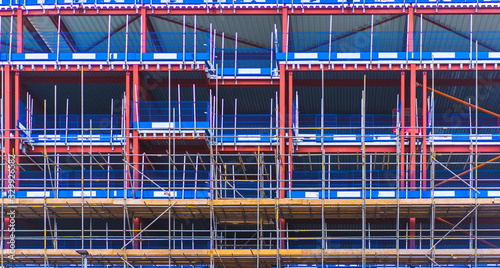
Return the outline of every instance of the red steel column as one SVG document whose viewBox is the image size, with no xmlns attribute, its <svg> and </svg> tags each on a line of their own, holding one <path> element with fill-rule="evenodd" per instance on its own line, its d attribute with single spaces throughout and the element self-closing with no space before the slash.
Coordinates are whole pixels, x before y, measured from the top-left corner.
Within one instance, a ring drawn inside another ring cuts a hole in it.
<svg viewBox="0 0 500 268">
<path fill-rule="evenodd" d="M 8 65 L 3 66 L 4 84 L 4 93 L 3 98 L 4 104 L 4 116 L 3 114 L 4 122 L 4 147 L 6 155 L 12 153 L 12 141 L 11 137 L 12 123 L 12 85 L 10 71 L 10 66 Z M 7 168 L 3 177 L 4 179 L 4 186 L 6 190 L 8 186 L 8 170 Z M 9 159 L 3 159 L 5 165 Z"/>
<path fill-rule="evenodd" d="M 292 155 L 293 149 L 293 139 L 294 135 L 293 126 L 294 113 L 293 108 L 293 96 L 294 98 L 293 89 L 293 72 L 289 71 L 291 72 L 288 72 L 288 86 L 287 84 L 288 92 L 287 96 L 288 98 L 288 145 L 287 149 L 288 157 L 288 182 L 290 189 L 292 186 L 292 181 L 293 163 L 293 159 Z"/>
<path fill-rule="evenodd" d="M 140 151 L 139 144 L 139 140 L 137 128 L 133 129 L 132 146 L 132 150 L 133 158 L 132 156 L 133 166 L 135 167 L 133 175 L 133 182 L 134 180 L 133 186 L 135 191 L 139 186 L 139 175 L 137 171 L 139 170 L 139 157 Z M 139 123 L 137 119 L 139 116 L 139 112 L 138 110 L 140 98 L 139 94 L 140 90 L 139 71 L 139 65 L 133 65 L 132 75 L 133 85 L 132 95 L 133 99 L 134 106 L 133 110 L 134 110 L 133 122 L 138 124 Z"/>
<path fill-rule="evenodd" d="M 422 156 L 421 160 L 422 164 L 422 178 L 421 185 L 422 189 L 426 190 L 427 184 L 427 155 L 428 151 L 427 140 L 427 132 L 428 134 L 427 127 L 428 116 L 427 97 L 427 73 L 425 70 L 422 74 L 422 86 L 423 84 L 422 91 L 422 124 L 421 128 L 422 146 L 421 145 L 422 151 Z"/>
<path fill-rule="evenodd" d="M 23 9 L 19 8 L 16 12 L 16 21 L 17 25 L 16 30 L 17 40 L 16 49 L 16 53 L 23 53 L 24 44 L 23 31 L 24 26 L 23 19 Z"/>
<path fill-rule="evenodd" d="M 416 156 L 417 150 L 416 146 L 417 124 L 417 110 L 416 87 L 416 67 L 413 63 L 410 67 L 410 125 L 409 134 L 410 132 L 409 147 L 410 154 L 409 157 L 409 183 L 410 183 L 409 187 L 414 190 L 416 186 Z"/>
<path fill-rule="evenodd" d="M 280 166 L 280 189 L 279 198 L 285 198 L 286 191 L 284 189 L 286 185 L 286 166 L 287 161 L 286 152 L 285 125 L 285 116 L 287 103 L 286 98 L 286 82 L 287 80 L 285 67 L 282 63 L 279 67 L 280 80 L 279 81 L 279 137 L 279 144 Z M 286 36 L 287 38 L 288 20 L 288 8 L 284 7 L 282 10 L 282 42 L 283 46 L 281 47 L 282 52 L 286 52 L 286 47 L 288 46 Z M 279 235 L 281 239 L 279 242 L 278 248 L 285 249 L 285 240 L 283 239 L 286 235 L 284 231 L 286 227 L 285 219 L 279 217 L 279 228 L 281 231 Z"/>
<path fill-rule="evenodd" d="M 5 156 L 6 156 L 12 153 L 12 141 L 10 137 L 12 126 L 11 121 L 12 123 L 12 91 L 11 84 L 10 67 L 7 65 L 3 66 L 4 84 L 4 93 L 3 97 L 4 105 L 4 142 Z M 4 192 L 8 189 L 9 184 L 8 180 L 9 168 L 6 168 L 3 177 Z M 5 237 L 10 237 L 9 227 L 10 219 L 8 216 L 4 218 Z M 10 240 L 5 238 L 4 243 L 4 248 L 10 248 L 10 246 L 7 242 Z M 2 160 L 4 165 L 7 165 L 9 159 L 7 157 Z"/>
<path fill-rule="evenodd" d="M 415 190 L 416 185 L 415 181 L 416 177 L 416 157 L 417 149 L 416 151 L 417 119 L 417 111 L 416 88 L 416 65 L 411 63 L 410 68 L 410 115 L 410 125 L 409 132 L 410 136 L 409 141 L 409 175 L 407 179 L 409 180 L 409 186 L 411 190 Z M 408 42 L 408 52 L 414 52 L 414 8 L 410 7 L 408 10 L 408 36 L 407 34 Z M 416 242 L 415 240 L 416 218 L 409 218 L 409 234 L 410 238 L 409 242 L 409 249 L 415 249 Z"/>
<path fill-rule="evenodd" d="M 133 221 L 133 235 L 134 237 L 139 234 L 141 226 L 142 220 L 142 218 L 134 218 Z M 140 249 L 141 247 L 142 241 L 143 240 L 138 237 L 134 239 L 133 245 L 133 249 Z"/>
<path fill-rule="evenodd" d="M 408 48 L 408 52 L 413 52 L 414 50 L 414 9 L 413 7 L 409 7 L 408 10 L 408 19 L 407 23 L 408 23 L 407 27 L 408 33 L 407 31 Z"/>
<path fill-rule="evenodd" d="M 400 186 L 401 190 L 404 190 L 406 184 L 405 171 L 405 162 L 406 164 L 405 155 L 405 131 L 406 123 L 405 125 L 406 120 L 405 109 L 405 73 L 401 71 L 401 75 L 400 80 L 401 80 L 400 89 L 400 108 L 399 106 L 400 114 L 400 133 L 398 133 L 400 136 L 400 173 Z"/>
<path fill-rule="evenodd" d="M 147 20 L 146 9 L 144 6 L 140 8 L 140 12 L 141 28 L 141 53 L 146 53 L 147 51 Z"/>
<path fill-rule="evenodd" d="M 132 98 L 131 97 L 132 92 L 130 85 L 131 80 L 129 71 L 127 70 L 125 80 L 125 106 L 124 104 L 125 109 L 124 114 L 125 112 L 125 152 L 127 157 L 126 161 L 130 164 L 131 160 L 130 156 L 131 152 L 131 140 L 130 136 L 131 130 L 130 132 L 131 124 L 131 108 L 132 110 L 131 102 Z M 133 176 L 133 172 L 131 175 L 129 172 L 130 168 L 126 168 L 127 173 L 125 187 L 127 191 L 130 187 L 130 181 Z"/>
<path fill-rule="evenodd" d="M 19 72 L 16 72 L 14 78 L 14 101 L 13 105 L 14 109 L 14 123 L 12 126 L 13 132 L 14 130 L 14 150 L 13 150 L 16 157 L 16 163 L 20 163 L 19 162 L 18 156 L 20 155 L 20 145 L 21 143 L 19 129 L 17 129 L 17 127 L 20 117 L 19 119 L 20 109 L 20 77 Z M 19 175 L 20 170 L 18 165 L 16 168 L 16 178 L 15 185 L 17 189 L 20 186 Z"/>
</svg>

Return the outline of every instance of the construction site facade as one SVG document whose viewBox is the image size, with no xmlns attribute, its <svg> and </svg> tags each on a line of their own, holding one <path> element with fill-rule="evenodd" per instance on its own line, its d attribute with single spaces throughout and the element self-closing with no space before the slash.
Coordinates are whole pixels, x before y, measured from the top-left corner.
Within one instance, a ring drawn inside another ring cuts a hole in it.
<svg viewBox="0 0 500 268">
<path fill-rule="evenodd" d="M 217 267 L 310 268 L 438 268 L 500 267 L 500 93 L 500 2 L 484 0 L 417 1 L 389 0 L 4 0 L 0 2 L 0 114 L 2 204 L 0 267 L 191 268 Z"/>
</svg>

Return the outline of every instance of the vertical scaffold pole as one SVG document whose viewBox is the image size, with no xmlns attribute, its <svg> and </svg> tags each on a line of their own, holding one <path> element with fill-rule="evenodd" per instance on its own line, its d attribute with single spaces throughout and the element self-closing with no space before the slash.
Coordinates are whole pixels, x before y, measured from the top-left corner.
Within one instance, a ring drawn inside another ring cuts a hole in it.
<svg viewBox="0 0 500 268">
<path fill-rule="evenodd" d="M 237 138 L 237 133 L 236 129 L 237 125 L 237 107 L 238 101 L 237 103 L 237 98 L 235 98 L 234 103 L 234 119 L 233 132 L 234 146 L 236 146 Z"/>
<path fill-rule="evenodd" d="M 370 66 L 371 66 L 373 58 L 373 50 L 374 32 L 374 16 L 372 13 L 371 17 L 371 21 L 370 38 Z"/>
<path fill-rule="evenodd" d="M 193 55 L 194 63 L 196 66 L 197 54 L 197 15 L 194 15 L 194 19 L 193 36 L 194 40 L 193 41 Z"/>
<path fill-rule="evenodd" d="M 81 193 L 80 191 L 81 199 L 81 229 L 82 227 L 81 234 L 81 243 L 82 249 L 85 248 L 85 235 L 84 206 L 84 199 L 85 177 L 84 170 L 85 172 L 84 163 L 85 163 L 84 152 L 85 152 L 83 139 L 84 135 L 84 122 L 85 124 L 84 115 L 84 67 L 80 65 L 81 71 L 81 97 L 80 95 L 81 101 L 80 103 L 81 107 L 81 133 L 82 137 L 81 144 Z"/>
<path fill-rule="evenodd" d="M 272 79 L 273 73 L 273 61 L 274 53 L 273 49 L 274 41 L 274 35 L 272 31 L 271 33 L 271 40 L 270 55 L 271 53 L 270 58 L 270 79 Z"/>
<path fill-rule="evenodd" d="M 366 136 L 366 79 L 366 75 L 364 75 L 363 82 L 363 87 L 361 103 L 361 135 L 362 167 L 362 268 L 366 268 L 366 197 L 367 199 L 366 192 L 366 142 L 365 144 Z"/>
<path fill-rule="evenodd" d="M 127 64 L 128 60 L 128 51 L 129 33 L 129 15 L 126 15 L 125 35 L 125 64 Z"/>
<path fill-rule="evenodd" d="M 108 64 L 109 64 L 111 48 L 111 32 L 112 20 L 112 16 L 110 15 L 108 15 L 108 27 L 107 44 L 107 58 Z"/>
<path fill-rule="evenodd" d="M 221 75 L 222 83 L 224 83 L 224 64 L 225 46 L 225 34 L 226 33 L 222 32 L 221 47 Z"/>
<path fill-rule="evenodd" d="M 194 83 L 192 88 L 193 96 L 193 111 L 194 129 L 194 136 L 197 136 L 197 120 L 196 101 L 196 87 Z"/>
<path fill-rule="evenodd" d="M 61 17 L 59 14 L 58 18 L 57 33 L 57 37 L 56 54 L 56 62 L 58 65 L 58 63 L 60 59 L 60 45 L 61 25 Z"/>
<path fill-rule="evenodd" d="M 179 135 L 181 134 L 182 126 L 181 108 L 181 87 L 179 83 L 178 85 L 177 91 L 178 109 L 178 129 Z"/>
<path fill-rule="evenodd" d="M 183 15 L 183 22 L 182 27 L 183 31 L 182 36 L 182 62 L 183 66 L 185 63 L 186 55 L 186 17 L 187 16 Z"/>
<path fill-rule="evenodd" d="M 328 63 L 330 67 L 331 62 L 332 44 L 332 31 L 333 17 L 334 16 L 330 15 L 329 20 L 329 37 L 328 54 Z"/>
<path fill-rule="evenodd" d="M 322 235 L 321 241 L 322 245 L 321 258 L 321 264 L 323 268 L 325 264 L 324 262 L 326 245 L 326 230 L 325 207 L 325 180 L 326 176 L 325 171 L 325 161 L 326 161 L 325 157 L 324 136 L 324 130 L 325 126 L 324 124 L 325 102 L 325 86 L 324 67 L 325 66 L 321 65 L 321 134 L 321 193 L 321 216 L 322 214 L 321 220 L 322 228 L 321 237 Z"/>
<path fill-rule="evenodd" d="M 237 72 L 238 58 L 237 60 L 238 54 L 238 34 L 236 31 L 235 35 L 235 39 L 234 42 L 235 46 L 234 59 L 234 78 L 236 84 L 237 82 Z"/>
<path fill-rule="evenodd" d="M 167 91 L 168 119 L 168 137 L 169 135 L 168 144 L 168 161 L 167 159 L 168 165 L 168 169 L 167 173 L 168 179 L 168 187 L 170 192 L 171 181 L 172 177 L 172 165 L 171 161 L 172 145 L 172 138 L 174 123 L 174 119 L 172 116 L 171 90 L 171 69 L 169 64 L 167 81 L 167 85 L 168 93 Z M 169 227 L 170 225 L 170 219 L 171 221 L 170 215 L 171 213 L 169 209 Z M 171 260 L 171 255 L 169 253 L 169 264 Z M 171 235 L 170 229 L 169 231 L 169 235 Z M 170 245 L 172 244 L 169 244 L 169 249 L 171 248 Z"/>
</svg>

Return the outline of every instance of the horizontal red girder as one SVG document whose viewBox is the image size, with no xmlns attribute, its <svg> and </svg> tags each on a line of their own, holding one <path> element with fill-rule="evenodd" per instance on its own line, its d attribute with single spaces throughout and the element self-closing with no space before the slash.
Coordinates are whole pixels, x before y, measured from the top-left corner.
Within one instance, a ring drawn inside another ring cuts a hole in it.
<svg viewBox="0 0 500 268">
<path fill-rule="evenodd" d="M 283 13 L 283 9 L 271 6 L 267 7 L 244 8 L 235 6 L 221 9 L 219 5 L 208 5 L 210 6 L 201 5 L 195 8 L 191 7 L 177 9 L 164 7 L 160 9 L 156 8 L 152 9 L 150 5 L 146 5 L 146 14 L 157 15 L 255 15 L 256 13 L 260 15 L 279 15 Z M 348 5 L 333 7 L 315 7 L 304 5 L 304 9 L 300 6 L 293 9 L 288 6 L 289 14 L 294 15 L 351 15 L 382 14 L 408 14 L 408 8 L 404 9 L 400 7 L 393 7 L 393 5 L 387 5 L 387 7 L 374 7 L 358 5 L 355 7 Z M 21 14 L 30 16 L 45 15 L 85 15 L 89 16 L 94 15 L 139 15 L 137 7 L 129 6 L 125 6 L 115 9 L 88 7 L 84 9 L 76 5 L 73 9 L 69 8 L 34 10 L 23 10 Z M 415 9 L 414 14 L 472 14 L 496 14 L 500 13 L 500 8 L 494 7 L 478 7 L 477 9 L 472 5 L 467 5 L 467 7 L 461 7 L 457 5 L 452 5 L 449 7 L 440 7 L 436 9 L 435 5 L 428 8 L 420 7 Z M 12 10 L 4 10 L 0 12 L 0 16 L 12 16 Z"/>
<path fill-rule="evenodd" d="M 22 83 L 27 85 L 32 84 L 53 84 L 56 80 L 58 84 L 76 84 L 80 83 L 81 78 L 79 73 L 74 73 L 78 76 L 63 76 L 59 77 L 55 76 L 46 77 L 48 76 L 32 77 L 22 77 L 21 80 Z M 85 84 L 124 84 L 126 77 L 125 73 L 121 76 L 108 76 L 104 75 L 96 76 L 85 76 Z M 171 79 L 171 84 L 174 85 L 180 84 L 183 85 L 190 85 L 194 84 L 201 85 L 206 84 L 206 80 L 202 79 Z M 166 78 L 162 79 L 156 79 L 146 80 L 145 82 L 150 85 L 158 86 L 167 85 L 167 79 Z"/>
<path fill-rule="evenodd" d="M 92 146 L 92 151 L 90 146 L 71 146 L 59 145 L 55 147 L 55 149 L 53 145 L 47 145 L 46 147 L 42 146 L 34 146 L 34 149 L 29 151 L 29 153 L 40 154 L 45 152 L 50 153 L 82 153 L 80 152 L 88 153 L 92 152 L 93 153 L 122 153 L 122 146 L 115 146 L 113 147 L 108 145 L 102 146 L 104 145 Z"/>
<path fill-rule="evenodd" d="M 329 145 L 325 147 L 325 153 L 361 153 L 362 151 L 360 145 L 338 146 Z M 385 145 L 387 146 L 366 146 L 366 153 L 396 153 L 396 146 Z M 320 145 L 315 145 L 311 146 L 299 146 L 293 151 L 298 154 L 311 153 L 321 153 L 322 151 Z"/>
<path fill-rule="evenodd" d="M 325 79 L 325 86 L 340 87 L 363 87 L 364 79 Z M 436 87 L 445 86 L 475 86 L 475 79 L 435 79 L 434 83 Z M 367 79 L 365 84 L 369 87 L 400 87 L 401 82 L 399 76 L 395 79 Z M 311 86 L 320 87 L 321 85 L 321 79 L 297 79 L 293 81 L 295 87 L 313 87 Z M 488 79 L 487 82 L 493 84 L 500 84 L 500 79 Z M 480 84 L 483 81 L 479 81 Z"/>
<path fill-rule="evenodd" d="M 38 72 L 43 71 L 52 71 L 50 72 L 58 71 L 65 72 L 63 71 L 79 72 L 81 67 L 86 72 L 93 71 L 97 72 L 99 71 L 132 71 L 133 64 L 129 64 L 128 66 L 123 66 L 122 64 L 108 65 L 102 65 L 102 70 L 101 69 L 99 64 L 89 64 L 81 65 L 76 62 L 73 64 L 63 64 L 56 68 L 54 65 L 25 65 L 23 69 L 19 69 L 16 64 L 16 66 L 12 66 L 11 69 L 15 71 L 34 71 Z M 140 71 L 168 71 L 169 69 L 172 71 L 189 71 L 200 72 L 204 73 L 204 65 L 200 65 L 200 68 L 198 69 L 191 68 L 191 65 L 185 65 L 181 67 L 180 64 L 164 65 L 155 65 L 148 65 L 147 68 L 143 64 L 139 68 Z"/>
<path fill-rule="evenodd" d="M 277 149 L 276 148 L 275 146 L 269 146 L 245 145 L 241 145 L 236 146 L 228 145 L 221 146 L 219 145 L 218 147 L 218 151 L 221 152 L 269 152 L 273 152 Z M 213 146 L 213 147 L 215 151 L 215 146 Z"/>
</svg>

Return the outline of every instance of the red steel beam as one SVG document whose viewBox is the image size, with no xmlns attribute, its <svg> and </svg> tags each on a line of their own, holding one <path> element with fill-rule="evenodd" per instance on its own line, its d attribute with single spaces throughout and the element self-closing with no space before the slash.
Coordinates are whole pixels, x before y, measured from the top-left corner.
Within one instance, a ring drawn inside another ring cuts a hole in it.
<svg viewBox="0 0 500 268">
<path fill-rule="evenodd" d="M 359 145 L 343 145 L 339 144 L 337 145 L 325 145 L 325 153 L 361 153 L 362 151 Z M 391 145 L 382 146 L 380 145 L 374 146 L 366 145 L 366 153 L 396 153 L 396 145 Z M 322 153 L 321 146 L 319 145 L 308 145 L 300 146 L 300 145 L 293 151 L 296 153 Z"/>
<path fill-rule="evenodd" d="M 264 7 L 257 9 L 249 9 L 245 7 L 238 7 L 227 9 L 221 9 L 210 5 L 208 11 L 204 5 L 201 9 L 192 8 L 188 9 L 180 9 L 158 8 L 153 9 L 146 7 L 148 15 L 255 15 L 257 10 L 259 15 L 274 15 L 282 13 L 281 7 L 277 11 L 276 7 Z M 308 15 L 359 15 L 380 14 L 384 15 L 393 14 L 405 14 L 408 12 L 402 8 L 384 7 L 373 7 L 368 6 L 359 8 L 351 8 L 327 7 L 319 9 L 311 9 L 307 8 L 301 9 L 295 9 L 290 14 L 298 13 Z M 136 15 L 136 7 L 126 7 L 118 9 L 98 9 L 89 7 L 84 9 L 57 9 L 21 10 L 24 15 L 74 15 Z M 439 14 L 498 14 L 500 11 L 496 6 L 490 7 L 439 7 Z M 429 8 L 419 7 L 414 14 L 436 14 L 436 7 Z M 0 12 L 0 16 L 8 16 L 12 15 L 12 10 L 4 10 Z"/>
<path fill-rule="evenodd" d="M 445 145 L 435 145 L 433 150 L 437 153 L 470 153 L 470 145 L 468 142 L 467 144 L 463 144 L 459 145 L 455 144 Z M 477 152 L 480 153 L 498 153 L 500 150 L 500 145 L 487 145 L 489 144 L 483 145 L 479 144 L 477 147 Z"/>
<path fill-rule="evenodd" d="M 219 85 L 220 87 L 229 86 L 263 86 L 278 87 L 278 81 L 269 79 L 244 79 L 238 78 L 237 83 L 232 79 L 225 78 L 224 85 Z M 76 76 L 64 76 L 56 77 L 41 76 L 37 77 L 32 77 L 23 80 L 23 84 L 53 84 L 56 78 L 58 84 L 72 84 L 80 78 Z M 123 78 L 118 76 L 95 75 L 97 76 L 86 77 L 86 84 L 123 84 Z M 325 79 L 325 85 L 329 87 L 363 87 L 363 80 L 355 79 Z M 475 86 L 474 80 L 468 79 L 435 79 L 435 86 Z M 399 79 L 371 79 L 367 81 L 367 86 L 372 87 L 399 87 L 400 83 Z M 198 85 L 211 85 L 215 86 L 216 80 L 212 79 L 207 83 L 204 78 L 198 79 L 176 79 L 172 78 L 172 84 L 191 85 L 194 83 Z M 294 79 L 293 82 L 294 87 L 321 87 L 321 79 Z M 493 85 L 500 85 L 500 79 L 487 80 Z"/>
<path fill-rule="evenodd" d="M 73 53 L 77 52 L 78 45 L 72 36 L 69 30 L 65 24 L 62 17 L 60 15 L 58 16 L 48 16 L 51 20 L 55 27 L 60 29 L 60 33 L 68 45 L 70 49 Z M 59 22 L 60 20 L 60 26 L 59 24 L 58 26 Z"/>
<path fill-rule="evenodd" d="M 13 70 L 17 71 L 30 72 L 52 72 L 56 71 L 61 72 L 65 72 L 72 71 L 70 72 L 80 71 L 82 67 L 86 71 L 97 71 L 116 72 L 129 71 L 131 67 L 126 65 L 121 64 L 117 65 L 110 65 L 88 64 L 89 65 L 71 64 L 66 65 L 63 67 L 59 67 L 52 65 L 45 65 L 43 69 L 41 65 L 34 65 L 30 64 L 28 65 L 24 65 L 24 68 L 20 69 L 19 65 L 11 66 Z M 167 65 L 163 64 L 161 65 L 148 65 L 147 71 L 153 72 L 158 71 L 168 71 L 169 69 L 174 72 L 179 71 L 191 71 L 196 72 L 205 73 L 204 66 L 202 63 L 199 70 L 197 67 L 198 66 L 186 65 L 181 66 L 181 64 L 175 65 Z M 142 65 L 138 68 L 141 70 L 146 70 L 146 67 Z"/>
<path fill-rule="evenodd" d="M 69 146 L 69 148 L 66 146 L 55 146 L 55 150 L 53 146 L 46 146 L 44 149 L 44 146 L 34 146 L 33 150 L 30 150 L 30 153 L 36 154 L 51 153 L 83 153 L 81 152 L 89 153 L 110 153 L 121 154 L 122 150 L 121 146 L 113 146 L 107 145 L 103 146 L 99 145 L 91 145 L 93 146 L 86 145 L 82 146 L 78 145 L 76 146 Z"/>
</svg>

